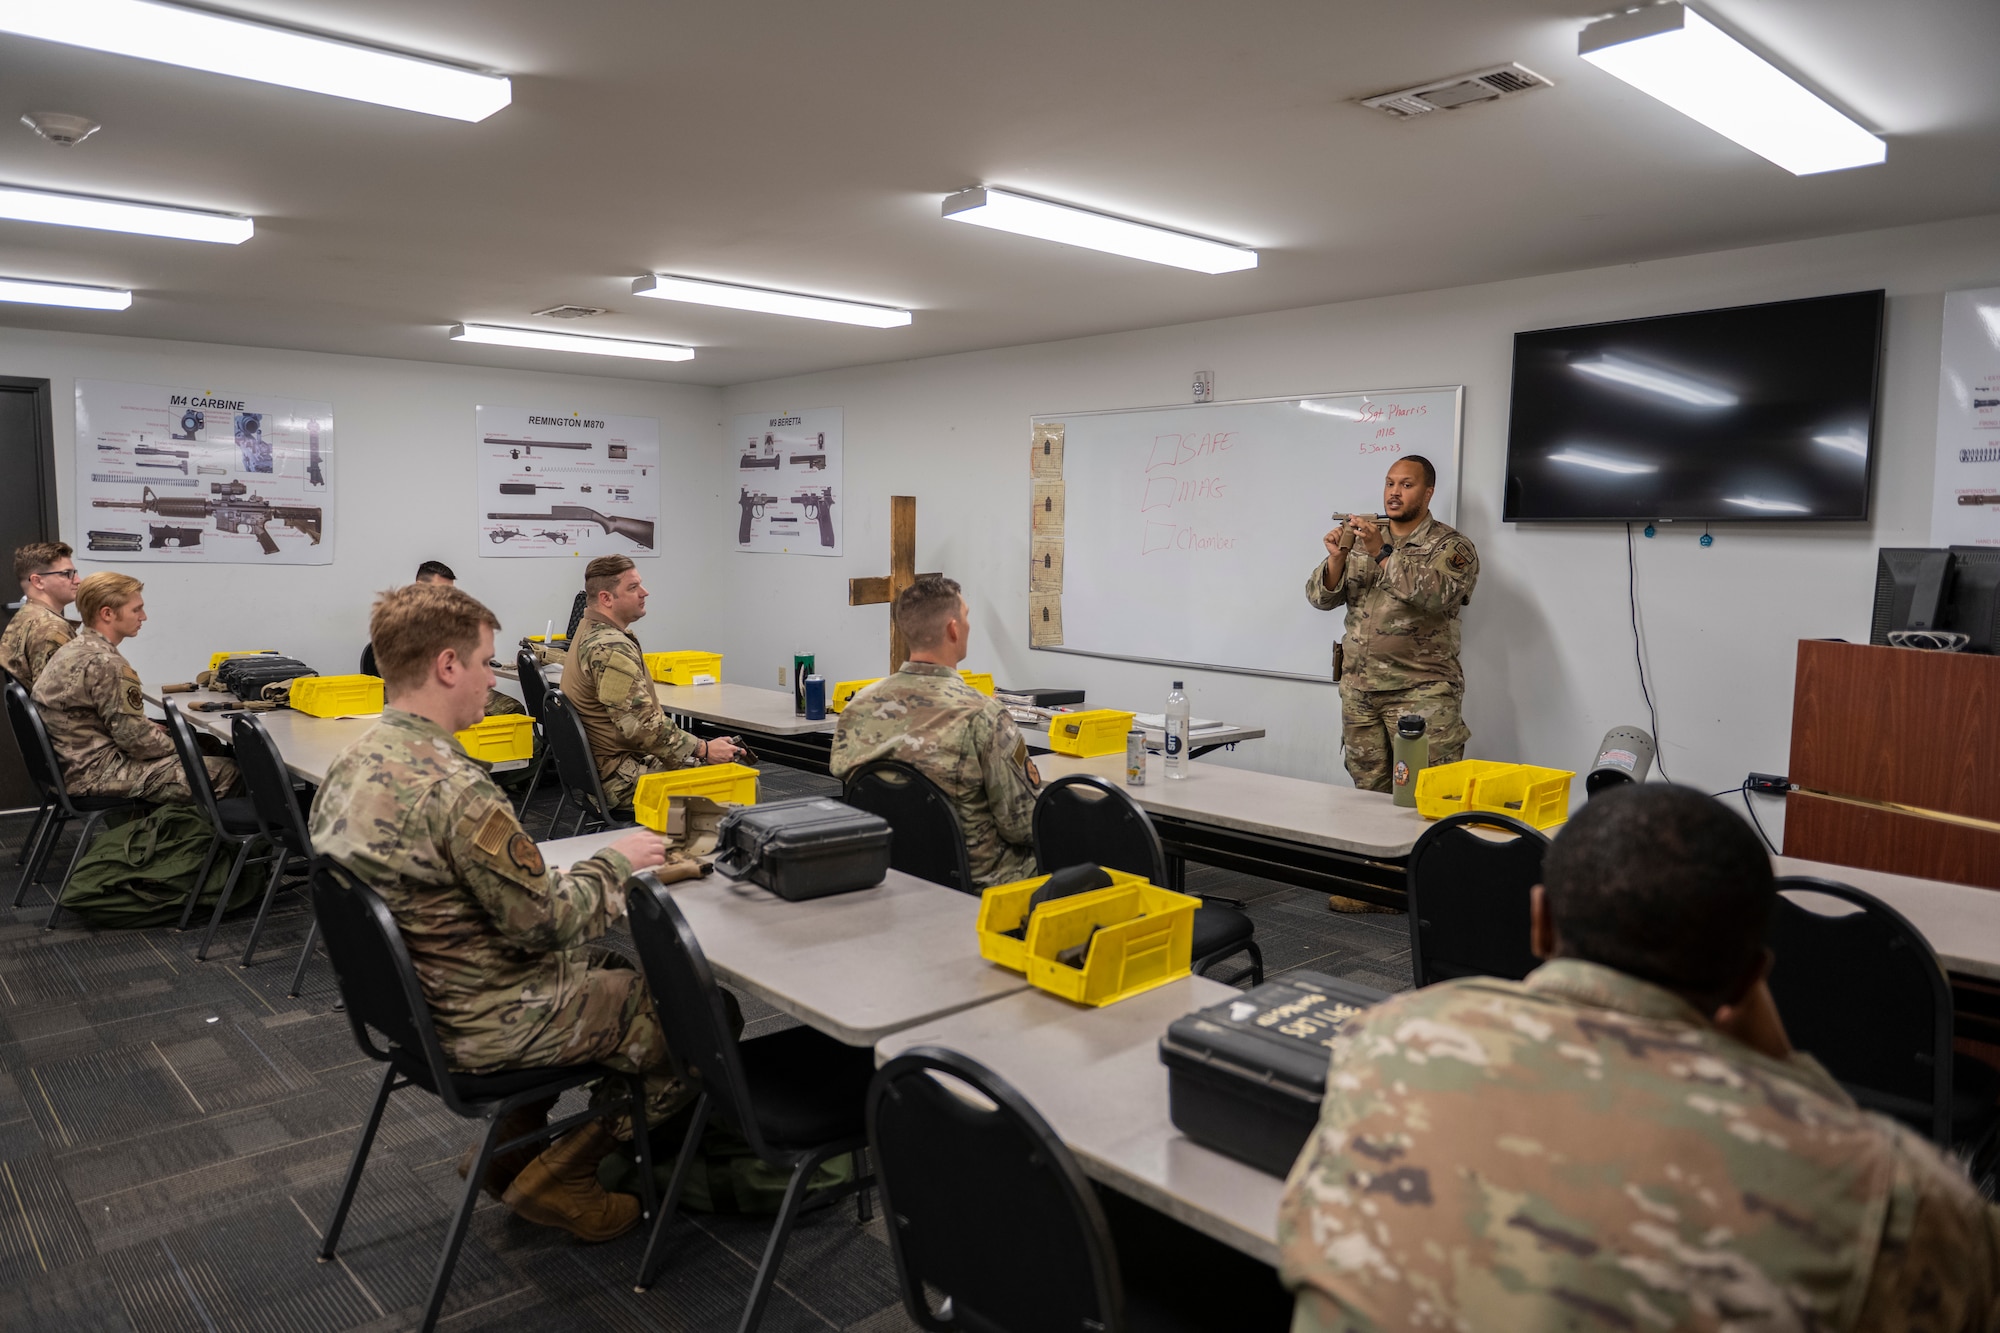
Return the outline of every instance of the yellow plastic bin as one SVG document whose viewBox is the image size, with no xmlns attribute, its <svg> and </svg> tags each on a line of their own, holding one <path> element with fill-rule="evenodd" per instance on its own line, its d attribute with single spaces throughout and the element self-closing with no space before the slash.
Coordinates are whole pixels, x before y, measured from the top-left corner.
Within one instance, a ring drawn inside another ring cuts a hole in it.
<svg viewBox="0 0 2000 1333">
<path fill-rule="evenodd" d="M 959 674 L 964 681 L 978 692 L 991 698 L 995 692 L 993 673 L 960 670 Z"/>
<path fill-rule="evenodd" d="M 650 675 L 654 681 L 676 685 L 716 684 L 720 682 L 722 654 L 698 651 L 670 651 L 644 654 L 644 659 Z"/>
<path fill-rule="evenodd" d="M 1128 711 L 1098 709 L 1055 714 L 1049 720 L 1049 743 L 1052 751 L 1076 757 L 1090 757 L 1123 752 L 1135 714 Z"/>
<path fill-rule="evenodd" d="M 293 681 L 289 694 L 289 704 L 292 709 L 316 717 L 380 714 L 384 706 L 384 687 L 381 677 L 358 675 L 306 676 Z"/>
<path fill-rule="evenodd" d="M 664 771 L 641 776 L 634 793 L 634 817 L 639 824 L 659 832 L 666 831 L 670 800 L 675 797 L 700 796 L 725 804 L 749 805 L 757 803 L 758 770 L 744 765 L 730 763 Z"/>
<path fill-rule="evenodd" d="M 855 695 L 876 683 L 883 678 L 872 678 L 839 682 L 832 687 L 827 699 L 827 712 L 839 714 Z"/>
<path fill-rule="evenodd" d="M 986 888 L 981 895 L 981 905 L 977 920 L 977 932 L 981 957 L 1017 972 L 1026 973 L 1028 944 L 1025 938 L 1007 934 L 1022 925 L 1034 892 L 1046 882 L 1048 875 Z M 1106 867 L 1115 887 L 1124 884 L 1145 884 L 1144 877 Z"/>
<path fill-rule="evenodd" d="M 263 655 L 276 655 L 278 650 L 233 650 L 213 653 L 209 661 L 207 669 L 211 672 L 215 670 L 226 660 L 236 657 Z"/>
<path fill-rule="evenodd" d="M 1105 1006 L 1191 973 L 1192 920 L 1201 900 L 1141 882 L 1116 885 L 1047 903 L 1030 919 L 1026 940 L 1029 984 L 1072 1001 L 1093 1006 Z M 1056 954 L 1087 942 L 1089 948 L 1081 969 L 1058 960 Z"/>
<path fill-rule="evenodd" d="M 527 715 L 499 715 L 486 718 L 472 727 L 455 733 L 455 737 L 471 758 L 485 764 L 532 759 L 534 751 L 534 722 Z"/>
<path fill-rule="evenodd" d="M 1425 819 L 1439 819 L 1469 809 L 1467 803 L 1474 780 L 1484 774 L 1505 770 L 1512 766 L 1502 762 L 1478 760 L 1466 760 L 1449 764 L 1425 768 L 1417 774 L 1416 803 L 1418 812 Z"/>
<path fill-rule="evenodd" d="M 1567 820 L 1569 812 L 1569 791 L 1574 772 L 1522 764 L 1504 765 L 1504 771 L 1479 775 L 1473 781 L 1469 804 L 1471 809 L 1512 815 L 1542 830 Z"/>
</svg>

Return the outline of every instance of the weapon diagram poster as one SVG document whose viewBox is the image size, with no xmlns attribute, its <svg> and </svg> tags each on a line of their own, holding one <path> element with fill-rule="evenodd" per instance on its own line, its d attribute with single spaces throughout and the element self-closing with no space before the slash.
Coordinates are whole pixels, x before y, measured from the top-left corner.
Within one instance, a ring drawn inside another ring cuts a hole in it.
<svg viewBox="0 0 2000 1333">
<path fill-rule="evenodd" d="M 82 560 L 133 562 L 328 564 L 333 561 L 332 506 L 335 446 L 332 404 L 240 392 L 78 379 L 75 390 L 77 503 Z"/>
<path fill-rule="evenodd" d="M 836 557 L 842 553 L 842 408 L 737 415 L 731 422 L 739 495 L 736 499 L 736 550 Z"/>
<path fill-rule="evenodd" d="M 1964 545 L 2000 546 L 2000 288 L 1949 292 L 1945 298 L 1931 542 L 1935 546 Z"/>
<path fill-rule="evenodd" d="M 475 414 L 479 470 L 480 555 L 499 558 L 628 556 L 636 558 L 656 555 L 656 524 L 660 513 L 659 424 L 656 418 L 619 416 L 588 410 L 478 405 Z"/>
</svg>

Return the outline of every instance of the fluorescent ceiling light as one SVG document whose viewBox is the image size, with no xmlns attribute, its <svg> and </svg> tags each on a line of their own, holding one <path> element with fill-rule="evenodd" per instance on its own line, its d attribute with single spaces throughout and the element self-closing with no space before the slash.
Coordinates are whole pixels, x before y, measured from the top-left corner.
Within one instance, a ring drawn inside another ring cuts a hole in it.
<svg viewBox="0 0 2000 1333">
<path fill-rule="evenodd" d="M 945 198 L 942 216 L 952 220 L 1207 273 L 1220 273 L 1255 268 L 1260 260 L 1254 249 L 996 189 L 973 188 Z"/>
<path fill-rule="evenodd" d="M 1351 421 L 1360 422 L 1368 419 L 1368 414 L 1352 408 L 1339 406 L 1320 400 L 1301 400 L 1298 405 L 1301 409 L 1314 413 L 1342 418 Z"/>
<path fill-rule="evenodd" d="M 506 77 L 237 18 L 144 0 L 0 0 L 0 30 L 80 47 L 466 121 L 480 121 L 511 103 L 511 84 Z"/>
<path fill-rule="evenodd" d="M 254 220 L 248 217 L 85 196 L 0 186 L 0 218 L 215 243 L 240 244 L 254 234 Z"/>
<path fill-rule="evenodd" d="M 1655 367 L 1606 354 L 1592 360 L 1571 362 L 1571 368 L 1577 372 L 1697 406 L 1710 407 L 1732 407 L 1739 401 L 1736 395 L 1708 384 Z"/>
<path fill-rule="evenodd" d="M 453 340 L 492 345 L 663 361 L 685 361 L 693 358 L 694 350 L 688 346 L 466 323 L 453 326 L 450 335 Z"/>
<path fill-rule="evenodd" d="M 635 280 L 631 292 L 638 296 L 882 328 L 906 326 L 912 322 L 911 312 L 904 309 L 668 275 L 655 274 Z"/>
<path fill-rule="evenodd" d="M 1579 56 L 1797 176 L 1882 163 L 1887 153 L 1884 142 L 1682 3 L 1655 4 L 1589 25 L 1579 36 Z"/>
<path fill-rule="evenodd" d="M 1823 434 L 1812 437 L 1815 443 L 1865 459 L 1867 455 L 1868 440 L 1866 436 L 1856 431 L 1850 430 L 1836 434 Z"/>
<path fill-rule="evenodd" d="M 0 302 L 20 303 L 102 310 L 123 310 L 130 307 L 133 295 L 127 290 L 6 278 L 0 278 Z"/>
<path fill-rule="evenodd" d="M 1725 502 L 1761 512 L 1788 513 L 1807 513 L 1811 512 L 1807 506 L 1791 502 L 1780 501 L 1751 496 L 1725 497 Z"/>
<path fill-rule="evenodd" d="M 1658 472 L 1658 465 L 1632 462 L 1601 456 L 1571 448 L 1548 456 L 1551 461 L 1564 463 L 1622 475 L 1637 475 Z"/>
</svg>

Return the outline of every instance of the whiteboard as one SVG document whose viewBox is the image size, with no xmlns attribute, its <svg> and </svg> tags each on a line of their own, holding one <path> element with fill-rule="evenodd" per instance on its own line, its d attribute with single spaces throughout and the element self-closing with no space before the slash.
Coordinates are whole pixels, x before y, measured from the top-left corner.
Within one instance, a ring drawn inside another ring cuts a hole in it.
<svg viewBox="0 0 2000 1333">
<path fill-rule="evenodd" d="M 1315 611 L 1305 600 L 1304 586 L 1335 512 L 1379 512 L 1385 473 L 1400 456 L 1423 454 L 1438 470 L 1431 512 L 1449 525 L 1457 514 L 1462 385 L 1036 416 L 1031 429 L 1031 647 L 1049 651 L 1320 681 L 1330 680 L 1330 645 L 1340 634 L 1340 614 Z"/>
</svg>

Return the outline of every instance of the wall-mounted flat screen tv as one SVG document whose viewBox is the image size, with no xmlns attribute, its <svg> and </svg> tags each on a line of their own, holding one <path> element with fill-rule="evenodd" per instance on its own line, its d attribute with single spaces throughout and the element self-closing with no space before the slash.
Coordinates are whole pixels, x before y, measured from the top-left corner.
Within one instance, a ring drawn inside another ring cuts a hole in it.
<svg viewBox="0 0 2000 1333">
<path fill-rule="evenodd" d="M 1516 334 L 1503 517 L 1506 521 L 1747 520 L 1862 520 L 1868 516 L 1885 294 L 1880 290 Z"/>
</svg>

